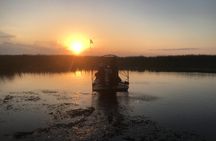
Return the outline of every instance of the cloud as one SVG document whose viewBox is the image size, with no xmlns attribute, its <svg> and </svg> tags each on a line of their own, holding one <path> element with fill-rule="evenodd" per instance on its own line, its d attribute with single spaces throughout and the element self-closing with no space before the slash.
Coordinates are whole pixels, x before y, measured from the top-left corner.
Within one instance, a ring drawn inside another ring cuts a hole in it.
<svg viewBox="0 0 216 141">
<path fill-rule="evenodd" d="M 24 54 L 67 54 L 71 53 L 66 50 L 67 49 L 62 48 L 58 47 L 60 48 L 52 47 L 47 47 L 35 45 L 20 44 L 8 42 L 3 42 L 5 43 L 0 43 L 0 55 L 7 54 L 13 55 Z"/>
<path fill-rule="evenodd" d="M 11 39 L 14 38 L 15 38 L 15 36 L 4 32 L 0 31 L 0 43 L 9 42 L 11 42 Z"/>
<path fill-rule="evenodd" d="M 5 32 L 0 31 L 0 55 L 4 55 L 6 54 L 11 55 L 28 54 L 70 54 L 70 52 L 63 47 L 56 43 L 57 42 L 51 41 L 38 41 L 33 44 L 25 44 L 17 43 L 11 40 L 13 38 L 15 38 L 15 36 L 7 33 Z"/>
<path fill-rule="evenodd" d="M 10 39 L 15 37 L 15 36 L 4 32 L 0 31 L 0 38 L 6 39 Z"/>
<path fill-rule="evenodd" d="M 194 50 L 192 51 L 196 50 L 200 50 L 200 48 L 166 48 L 162 49 L 156 49 L 154 50 L 165 51 L 191 51 Z"/>
</svg>

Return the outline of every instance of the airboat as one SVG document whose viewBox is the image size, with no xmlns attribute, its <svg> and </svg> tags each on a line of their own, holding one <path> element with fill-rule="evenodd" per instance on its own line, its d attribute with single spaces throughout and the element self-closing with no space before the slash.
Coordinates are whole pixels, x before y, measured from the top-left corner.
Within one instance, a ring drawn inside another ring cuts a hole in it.
<svg viewBox="0 0 216 141">
<path fill-rule="evenodd" d="M 118 57 L 114 55 L 106 55 L 101 57 L 99 65 L 92 69 L 91 73 L 92 83 L 92 91 L 100 92 L 102 91 L 106 91 L 123 92 L 127 92 L 129 88 L 129 71 L 127 70 L 122 70 L 120 71 L 117 64 L 117 59 Z"/>
</svg>

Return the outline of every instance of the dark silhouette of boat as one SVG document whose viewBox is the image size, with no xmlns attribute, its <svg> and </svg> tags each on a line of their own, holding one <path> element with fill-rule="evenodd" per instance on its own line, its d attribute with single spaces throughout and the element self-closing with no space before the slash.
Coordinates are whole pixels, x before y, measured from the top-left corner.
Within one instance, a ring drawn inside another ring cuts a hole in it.
<svg viewBox="0 0 216 141">
<path fill-rule="evenodd" d="M 117 63 L 117 56 L 113 55 L 106 55 L 102 57 L 100 64 L 97 68 L 97 69 L 96 73 L 92 73 L 92 90 L 95 91 L 113 91 L 117 92 L 122 91 L 128 91 L 129 85 L 129 71 L 119 71 Z M 124 80 L 123 81 L 123 76 L 126 79 Z"/>
</svg>

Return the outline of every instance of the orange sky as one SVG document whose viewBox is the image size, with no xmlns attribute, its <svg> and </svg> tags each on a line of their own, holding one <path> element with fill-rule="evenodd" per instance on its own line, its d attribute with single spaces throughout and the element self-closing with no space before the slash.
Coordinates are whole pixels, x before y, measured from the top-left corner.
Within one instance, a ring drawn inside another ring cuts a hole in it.
<svg viewBox="0 0 216 141">
<path fill-rule="evenodd" d="M 182 0 L 181 2 L 176 0 L 152 1 L 136 0 L 138 1 L 122 0 L 116 1 L 112 0 L 108 1 L 100 0 L 91 1 L 55 0 L 41 0 L 35 1 L 31 0 L 25 1 L 13 0 L 15 1 L 0 1 L 0 50 L 5 42 L 11 43 L 10 47 L 20 49 L 16 46 L 20 44 L 29 45 L 36 50 L 37 46 L 51 48 L 60 48 L 64 49 L 65 41 L 68 37 L 82 36 L 86 40 L 92 39 L 94 43 L 93 48 L 89 49 L 87 44 L 84 45 L 86 49 L 81 55 L 100 55 L 112 53 L 119 55 L 145 55 L 149 56 L 153 55 L 198 54 L 216 54 L 216 9 L 215 11 L 216 2 L 211 0 Z"/>
</svg>

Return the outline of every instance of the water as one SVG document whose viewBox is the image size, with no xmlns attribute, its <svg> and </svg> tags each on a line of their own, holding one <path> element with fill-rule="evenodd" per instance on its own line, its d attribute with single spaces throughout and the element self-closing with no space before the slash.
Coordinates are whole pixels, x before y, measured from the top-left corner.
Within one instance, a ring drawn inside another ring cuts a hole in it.
<svg viewBox="0 0 216 141">
<path fill-rule="evenodd" d="M 208 140 L 216 140 L 215 130 L 216 131 L 216 76 L 215 74 L 197 73 L 181 73 L 159 72 L 130 72 L 130 78 L 129 93 L 117 93 L 116 96 L 110 98 L 93 94 L 91 90 L 91 72 L 77 71 L 77 72 L 57 73 L 42 73 L 38 74 L 26 73 L 0 77 L 0 101 L 1 105 L 0 112 L 0 135 L 4 140 L 4 137 L 18 131 L 26 131 L 33 130 L 36 128 L 46 127 L 54 122 L 60 122 L 57 120 L 52 119 L 45 113 L 49 111 L 50 105 L 54 105 L 57 103 L 62 103 L 71 102 L 82 108 L 88 107 L 92 105 L 105 110 L 105 116 L 110 109 L 115 109 L 114 112 L 118 112 L 120 105 L 124 105 L 125 111 L 129 116 L 144 116 L 158 123 L 160 126 L 177 131 L 185 131 L 203 136 Z M 13 96 L 12 100 L 4 103 L 4 98 L 8 95 Z"/>
</svg>

